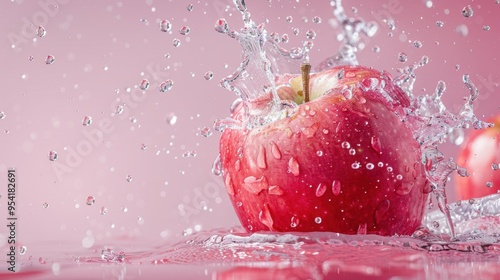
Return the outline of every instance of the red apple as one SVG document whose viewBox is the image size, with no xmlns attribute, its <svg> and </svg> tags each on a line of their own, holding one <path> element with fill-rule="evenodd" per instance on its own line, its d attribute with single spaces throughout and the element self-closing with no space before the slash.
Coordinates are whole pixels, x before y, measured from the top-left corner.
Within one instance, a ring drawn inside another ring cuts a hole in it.
<svg viewBox="0 0 500 280">
<path fill-rule="evenodd" d="M 458 158 L 458 164 L 467 168 L 467 170 L 470 176 L 464 177 L 456 176 L 456 189 L 459 199 L 467 199 L 481 197 L 491 194 L 494 194 L 500 191 L 500 171 L 498 166 L 500 163 L 500 115 L 497 115 L 494 119 L 490 120 L 495 126 L 482 130 L 476 130 L 471 133 L 461 147 Z"/>
<path fill-rule="evenodd" d="M 225 184 L 231 200 L 242 225 L 249 231 L 329 231 L 350 234 L 363 233 L 384 235 L 411 234 L 421 223 L 427 196 L 430 191 L 421 159 L 421 151 L 411 132 L 401 120 L 402 109 L 409 105 L 409 99 L 400 88 L 395 85 L 387 73 L 360 66 L 339 66 L 310 76 L 310 102 L 304 102 L 301 76 L 286 76 L 278 79 L 278 94 L 281 99 L 293 100 L 301 105 L 289 116 L 253 129 L 226 129 L 222 134 L 220 142 L 220 155 Z M 233 114 L 232 118 L 241 119 L 245 109 L 241 106 Z"/>
</svg>

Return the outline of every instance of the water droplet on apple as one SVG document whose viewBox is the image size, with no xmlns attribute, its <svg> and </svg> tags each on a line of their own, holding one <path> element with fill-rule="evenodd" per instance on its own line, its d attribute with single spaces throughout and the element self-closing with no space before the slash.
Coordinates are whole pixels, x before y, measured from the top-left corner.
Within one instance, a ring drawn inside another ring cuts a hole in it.
<svg viewBox="0 0 500 280">
<path fill-rule="evenodd" d="M 492 163 L 491 168 L 495 171 L 500 169 L 500 165 L 497 163 Z"/>
<path fill-rule="evenodd" d="M 349 149 L 350 147 L 350 143 L 346 141 L 345 141 L 341 143 L 341 147 L 345 149 Z"/>
<path fill-rule="evenodd" d="M 272 195 L 278 195 L 278 196 L 283 194 L 283 189 L 278 186 L 270 186 L 268 190 L 268 193 Z"/>
<path fill-rule="evenodd" d="M 361 224 L 358 225 L 357 234 L 360 235 L 366 235 L 367 233 L 367 224 L 365 223 Z"/>
<path fill-rule="evenodd" d="M 327 129 L 323 129 L 322 132 L 323 130 L 323 134 L 328 135 L 329 134 L 329 130 Z"/>
<path fill-rule="evenodd" d="M 340 181 L 336 180 L 333 180 L 332 185 L 332 193 L 336 196 L 338 196 L 341 192 L 341 185 Z"/>
<path fill-rule="evenodd" d="M 225 178 L 225 183 L 226 189 L 228 193 L 229 194 L 233 196 L 234 196 L 235 193 L 234 188 L 233 182 L 232 182 L 230 174 L 228 173 Z"/>
<path fill-rule="evenodd" d="M 343 67 L 337 74 L 337 78 L 340 80 L 344 78 L 345 71 Z"/>
<path fill-rule="evenodd" d="M 383 162 L 378 162 L 377 166 L 379 167 L 383 167 L 384 166 Z"/>
<path fill-rule="evenodd" d="M 291 157 L 288 163 L 288 172 L 292 173 L 294 176 L 298 176 L 299 174 L 299 164 L 295 158 L 293 157 Z"/>
<path fill-rule="evenodd" d="M 397 180 L 402 180 L 403 178 L 404 177 L 400 174 L 399 173 L 396 177 Z"/>
<path fill-rule="evenodd" d="M 352 149 L 349 149 L 349 154 L 351 155 L 355 155 L 356 154 L 356 150 L 354 148 L 350 148 Z"/>
<path fill-rule="evenodd" d="M 296 217 L 295 215 L 291 217 L 291 221 L 290 225 L 292 228 L 296 228 L 299 224 L 299 220 L 298 217 Z"/>
<path fill-rule="evenodd" d="M 409 194 L 414 186 L 415 183 L 413 182 L 404 182 L 398 181 L 396 184 L 396 188 L 395 190 L 396 194 L 401 195 L 405 195 Z"/>
<path fill-rule="evenodd" d="M 362 165 L 358 162 L 354 162 L 351 166 L 352 169 L 356 169 L 355 170 L 360 168 L 361 166 Z"/>
<path fill-rule="evenodd" d="M 493 182 L 489 181 L 488 182 L 487 181 L 485 185 L 487 186 L 485 187 L 492 188 L 493 186 Z"/>
<path fill-rule="evenodd" d="M 262 169 L 266 169 L 267 168 L 266 151 L 264 145 L 261 145 L 257 156 L 257 166 Z"/>
<path fill-rule="evenodd" d="M 148 89 L 150 84 L 149 80 L 145 79 L 143 79 L 140 84 L 139 86 L 141 90 L 146 90 Z"/>
<path fill-rule="evenodd" d="M 319 150 L 316 152 L 316 155 L 320 157 L 323 156 L 323 151 Z"/>
<path fill-rule="evenodd" d="M 374 164 L 372 163 L 368 163 L 367 162 L 366 167 L 368 170 L 373 170 L 374 168 Z"/>
<path fill-rule="evenodd" d="M 371 146 L 376 152 L 380 153 L 381 151 L 381 144 L 379 138 L 376 136 L 372 136 L 371 139 Z"/>
<path fill-rule="evenodd" d="M 236 171 L 240 171 L 241 165 L 241 163 L 239 159 L 235 161 L 235 169 Z"/>
<path fill-rule="evenodd" d="M 383 221 L 387 212 L 390 207 L 390 201 L 388 200 L 384 200 L 380 202 L 375 211 L 375 217 L 374 217 L 377 224 L 378 224 Z"/>
<path fill-rule="evenodd" d="M 325 184 L 321 184 L 321 183 L 317 186 L 316 193 L 315 192 L 316 196 L 316 197 L 320 197 L 324 195 L 327 189 L 327 186 Z"/>
<path fill-rule="evenodd" d="M 253 176 L 249 176 L 244 179 L 243 183 L 243 187 L 248 191 L 253 194 L 258 195 L 262 190 L 267 189 L 268 189 L 269 186 L 266 177 L 262 176 L 259 178 L 257 178 Z"/>
<path fill-rule="evenodd" d="M 315 223 L 320 224 L 321 224 L 322 220 L 322 218 L 320 217 L 316 217 L 314 220 Z"/>
<path fill-rule="evenodd" d="M 170 22 L 167 20 L 162 20 L 160 23 L 160 29 L 162 32 L 166 32 L 170 31 L 172 26 Z"/>
<path fill-rule="evenodd" d="M 314 136 L 316 132 L 319 128 L 320 124 L 319 123 L 315 123 L 305 128 L 302 128 L 302 131 L 306 138 L 310 138 L 314 137 Z"/>
<path fill-rule="evenodd" d="M 474 12 L 471 6 L 469 5 L 468 5 L 464 7 L 462 11 L 462 15 L 467 18 L 471 17 L 471 15 L 472 17 Z"/>
<path fill-rule="evenodd" d="M 259 218 L 260 222 L 267 226 L 271 231 L 273 230 L 273 226 L 274 222 L 273 220 L 267 204 L 264 204 L 264 206 L 262 210 L 261 210 L 259 214 Z"/>
</svg>

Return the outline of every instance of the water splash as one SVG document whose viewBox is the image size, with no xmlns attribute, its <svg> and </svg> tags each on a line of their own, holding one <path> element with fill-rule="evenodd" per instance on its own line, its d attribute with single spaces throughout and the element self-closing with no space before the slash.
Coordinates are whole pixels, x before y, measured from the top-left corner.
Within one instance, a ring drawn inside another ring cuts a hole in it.
<svg viewBox="0 0 500 280">
<path fill-rule="evenodd" d="M 312 41 L 305 41 L 302 48 L 293 48 L 289 51 L 280 46 L 275 34 L 268 36 L 263 23 L 258 25 L 254 22 L 243 0 L 234 0 L 234 4 L 242 15 L 244 26 L 239 32 L 231 29 L 225 19 L 221 18 L 216 22 L 215 30 L 237 40 L 243 48 L 243 61 L 235 72 L 222 80 L 221 85 L 235 93 L 239 98 L 232 107 L 232 112 L 239 106 L 244 106 L 244 117 L 236 119 L 230 118 L 216 121 L 215 128 L 219 131 L 229 128 L 239 129 L 260 126 L 290 115 L 298 105 L 294 101 L 282 101 L 277 94 L 276 83 L 280 76 L 296 76 L 301 63 L 309 60 L 309 51 L 312 46 Z M 439 208 L 446 218 L 446 222 L 451 236 L 455 236 L 451 214 L 447 207 L 446 184 L 450 175 L 454 172 L 464 175 L 468 174 L 453 161 L 446 158 L 437 148 L 454 130 L 470 128 L 480 129 L 492 126 L 492 124 L 481 121 L 474 114 L 473 107 L 479 93 L 467 74 L 463 76 L 463 82 L 469 93 L 469 97 L 459 112 L 455 114 L 447 110 L 441 99 L 446 90 L 446 82 L 439 81 L 433 94 L 415 96 L 413 88 L 417 75 L 416 70 L 428 64 L 430 58 L 424 55 L 419 61 L 398 70 L 393 82 L 403 90 L 403 96 L 386 89 L 386 85 L 377 81 L 368 80 L 359 85 L 363 89 L 376 91 L 396 113 L 412 132 L 414 137 L 421 147 L 423 165 L 430 184 L 428 188 L 434 193 Z M 341 43 L 337 54 L 327 59 L 316 68 L 318 71 L 341 65 L 357 65 L 358 61 L 356 55 L 357 51 L 365 47 L 365 39 L 374 36 L 378 28 L 376 24 L 359 18 L 348 17 L 340 0 L 332 1 L 334 16 L 341 28 Z M 382 71 L 387 81 L 392 79 L 389 73 Z M 352 168 L 359 168 L 355 163 Z M 403 100 L 407 104 L 401 105 Z M 289 171 L 296 171 L 292 167 Z"/>
</svg>

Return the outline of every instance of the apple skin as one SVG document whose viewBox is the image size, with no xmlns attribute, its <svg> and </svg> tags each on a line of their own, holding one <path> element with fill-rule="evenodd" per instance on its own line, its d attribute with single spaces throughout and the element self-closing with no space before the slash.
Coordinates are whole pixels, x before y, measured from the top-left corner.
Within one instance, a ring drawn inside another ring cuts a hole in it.
<svg viewBox="0 0 500 280">
<path fill-rule="evenodd" d="M 500 192 L 500 170 L 493 170 L 492 163 L 500 164 L 500 115 L 498 115 L 489 121 L 495 124 L 493 127 L 482 130 L 475 130 L 469 135 L 459 150 L 457 164 L 467 168 L 470 177 L 460 177 L 457 173 L 456 178 L 456 191 L 459 199 L 465 199 L 476 198 Z M 487 187 L 486 184 L 488 182 L 494 183 L 492 187 Z"/>
<path fill-rule="evenodd" d="M 411 235 L 421 222 L 427 197 L 430 190 L 421 159 L 421 149 L 409 130 L 396 114 L 409 105 L 409 101 L 400 88 L 394 85 L 387 74 L 361 66 L 339 66 L 310 76 L 311 101 L 304 103 L 290 116 L 254 129 L 226 129 L 222 134 L 220 142 L 220 154 L 225 185 L 240 221 L 248 232 L 263 231 L 328 231 L 348 234 Z M 278 79 L 278 94 L 283 99 L 299 101 L 302 97 L 300 77 L 285 76 Z M 362 90 L 360 84 L 366 85 L 369 78 L 375 78 L 384 83 L 384 89 L 396 97 L 389 102 L 373 90 Z M 233 112 L 233 118 L 241 120 L 245 109 L 241 106 Z M 347 87 L 352 87 L 352 98 L 346 98 L 341 92 Z M 342 79 L 338 78 L 340 71 L 344 71 Z"/>
</svg>

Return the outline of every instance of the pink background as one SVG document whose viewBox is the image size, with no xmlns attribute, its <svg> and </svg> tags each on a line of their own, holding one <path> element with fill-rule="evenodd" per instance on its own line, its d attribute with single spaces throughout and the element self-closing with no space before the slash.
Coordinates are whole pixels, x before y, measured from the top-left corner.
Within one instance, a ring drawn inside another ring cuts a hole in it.
<svg viewBox="0 0 500 280">
<path fill-rule="evenodd" d="M 154 244 L 181 233 L 229 226 L 238 224 L 221 179 L 211 174 L 211 164 L 217 155 L 219 133 L 211 129 L 214 119 L 226 117 L 235 95 L 219 87 L 219 81 L 237 68 L 242 50 L 236 41 L 214 31 L 214 23 L 223 16 L 233 28 L 241 27 L 241 18 L 231 1 L 99 1 L 13 0 L 0 3 L 0 51 L 2 86 L 0 108 L 7 116 L 0 120 L 0 195 L 0 221 L 6 220 L 6 170 L 13 166 L 17 169 L 18 241 L 30 248 L 41 241 L 67 240 L 85 248 L 119 237 L 144 239 Z M 351 7 L 357 7 L 359 16 L 379 23 L 379 31 L 359 56 L 360 63 L 396 74 L 395 68 L 419 61 L 423 54 L 430 57 L 430 63 L 418 71 L 415 92 L 432 92 L 440 79 L 446 82 L 445 104 L 456 113 L 468 92 L 461 81 L 463 73 L 469 74 L 482 93 L 475 107 L 480 116 L 489 117 L 499 112 L 500 99 L 498 95 L 500 31 L 500 6 L 493 1 L 413 1 L 352 1 L 343 3 L 351 16 Z M 290 42 L 283 45 L 290 49 L 306 39 L 305 32 L 312 28 L 318 33 L 310 59 L 314 65 L 334 54 L 338 47 L 335 30 L 330 23 L 332 12 L 329 1 L 261 0 L 246 3 L 256 23 L 269 19 L 268 32 L 289 33 Z M 173 89 L 164 93 L 158 91 L 157 86 L 168 78 L 174 81 Z M 171 33 L 161 32 L 158 24 L 164 18 L 172 23 Z M 470 3 L 475 11 L 471 18 L 463 18 L 461 10 Z M 389 16 L 395 19 L 396 28 L 392 33 L 383 19 Z M 138 87 L 142 79 L 150 80 L 150 88 L 143 93 Z M 454 156 L 457 148 L 449 144 L 442 147 L 448 156 Z M 42 39 L 36 35 L 36 29 L 41 23 L 48 33 Z M 0 229 L 0 247 L 6 248 L 6 229 Z M 408 63 L 400 63 L 397 57 L 402 50 L 408 54 Z M 125 103 L 123 115 L 113 115 L 116 105 Z M 210 126 L 213 136 L 202 137 L 199 130 Z M 103 140 L 92 143 L 86 135 L 96 136 L 99 129 Z M 57 151 L 59 158 L 53 162 L 46 157 L 51 150 Z M 183 26 L 189 26 L 190 34 L 181 36 L 178 31 Z M 88 127 L 81 124 L 86 115 L 94 120 Z M 172 113 L 178 117 L 173 126 L 166 121 Z M 88 196 L 95 196 L 95 203 L 89 206 L 85 203 Z M 203 75 L 212 70 L 215 78 L 207 81 Z M 48 54 L 56 59 L 50 66 L 45 63 Z M 196 151 L 196 157 L 182 157 L 187 151 Z M 413 40 L 420 40 L 423 45 L 420 49 L 412 45 Z M 323 19 L 319 25 L 312 22 L 314 15 Z M 182 43 L 177 48 L 171 43 L 177 38 Z M 381 47 L 379 54 L 372 50 L 375 45 Z M 102 206 L 108 208 L 105 215 L 100 214 Z M 467 27 L 467 35 L 456 31 Z M 438 20 L 445 22 L 443 28 L 436 25 Z M 290 24 L 284 19 L 288 16 L 294 17 Z M 299 35 L 293 35 L 293 28 L 299 28 Z M 193 11 L 186 9 L 189 3 L 193 3 Z M 484 25 L 490 25 L 490 31 L 483 30 Z M 456 196 L 450 191 L 450 201 Z"/>
</svg>

